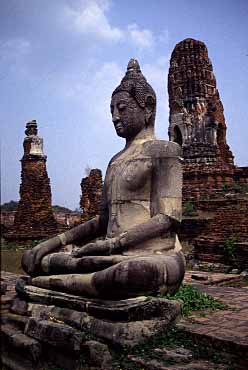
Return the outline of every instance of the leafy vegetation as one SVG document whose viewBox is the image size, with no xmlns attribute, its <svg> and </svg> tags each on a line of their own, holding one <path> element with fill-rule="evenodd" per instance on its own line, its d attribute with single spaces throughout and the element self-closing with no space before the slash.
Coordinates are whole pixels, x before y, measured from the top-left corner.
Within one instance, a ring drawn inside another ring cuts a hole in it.
<svg viewBox="0 0 248 370">
<path fill-rule="evenodd" d="M 53 212 L 60 212 L 69 213 L 73 212 L 73 211 L 65 207 L 57 205 L 53 205 L 52 208 Z"/>
<path fill-rule="evenodd" d="M 10 202 L 7 202 L 1 205 L 1 210 L 4 211 L 16 211 L 18 206 L 18 202 L 16 201 L 11 200 Z M 57 205 L 53 205 L 52 208 L 53 212 L 62 212 L 69 213 L 73 212 L 72 210 L 66 207 L 61 206 Z"/>
<path fill-rule="evenodd" d="M 18 202 L 16 201 L 11 200 L 10 202 L 5 203 L 1 205 L 1 210 L 4 211 L 16 211 L 18 206 Z"/>
<path fill-rule="evenodd" d="M 233 191 L 239 193 L 247 193 L 248 191 L 248 184 L 242 184 L 234 182 L 233 184 L 223 184 L 222 187 L 222 191 L 225 192 Z"/>
<path fill-rule="evenodd" d="M 209 309 L 210 310 L 222 310 L 228 308 L 224 304 L 207 295 L 206 293 L 202 293 L 192 286 L 193 285 L 182 285 L 176 294 L 174 295 L 167 294 L 166 297 L 167 299 L 178 300 L 182 302 L 182 314 L 185 316 L 190 315 L 194 311 Z"/>
<path fill-rule="evenodd" d="M 194 205 L 192 201 L 190 200 L 186 202 L 183 208 L 183 215 L 186 216 L 195 216 L 196 214 L 196 210 Z"/>
<path fill-rule="evenodd" d="M 223 310 L 227 308 L 227 306 L 204 293 L 202 293 L 193 286 L 189 284 L 185 285 L 181 285 L 180 289 L 174 294 L 169 294 L 161 296 L 160 297 L 173 300 L 178 300 L 181 304 L 182 315 L 185 316 L 191 315 L 193 311 L 206 310 Z"/>
<path fill-rule="evenodd" d="M 227 259 L 230 260 L 234 258 L 236 253 L 236 239 L 234 238 L 228 238 L 224 243 L 224 254 Z"/>
</svg>

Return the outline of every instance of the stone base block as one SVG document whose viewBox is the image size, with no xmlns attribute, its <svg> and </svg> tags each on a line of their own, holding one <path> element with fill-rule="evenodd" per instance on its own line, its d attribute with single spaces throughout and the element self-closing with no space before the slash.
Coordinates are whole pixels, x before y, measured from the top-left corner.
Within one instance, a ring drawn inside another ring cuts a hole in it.
<svg viewBox="0 0 248 370">
<path fill-rule="evenodd" d="M 26 315 L 31 317 L 29 326 L 44 320 L 50 325 L 50 330 L 55 325 L 59 324 L 76 329 L 85 336 L 91 335 L 113 345 L 132 347 L 136 345 L 144 342 L 151 337 L 167 330 L 180 314 L 180 306 L 179 302 L 163 299 L 140 297 L 134 299 L 130 299 L 117 301 L 105 301 L 97 299 L 90 299 L 35 287 L 25 284 L 22 288 L 22 300 L 15 301 L 12 307 L 12 311 L 20 312 L 20 306 L 22 310 L 25 306 L 22 302 L 26 301 Z M 39 330 L 39 336 L 42 341 L 42 330 Z"/>
<path fill-rule="evenodd" d="M 110 320 L 114 322 L 126 321 L 136 321 L 156 319 L 164 319 L 171 322 L 180 312 L 180 307 L 179 303 L 174 301 L 163 299 L 140 297 L 130 299 L 113 301 L 97 299 L 89 299 L 65 293 L 44 289 L 28 285 L 22 285 L 22 291 L 19 291 L 19 295 L 27 302 L 37 303 L 49 306 L 53 306 L 70 309 L 75 311 L 84 312 L 93 317 L 106 320 Z"/>
<path fill-rule="evenodd" d="M 4 344 L 8 350 L 2 361 L 12 370 L 24 370 L 18 364 L 15 352 L 16 344 L 9 339 L 16 336 L 22 336 L 23 342 L 27 342 L 27 349 L 34 345 L 33 357 L 29 356 L 29 363 L 25 364 L 25 370 L 50 368 L 48 363 L 54 364 L 62 369 L 87 370 L 106 369 L 110 370 L 112 366 L 112 358 L 109 349 L 122 348 L 131 348 L 145 342 L 152 337 L 166 332 L 180 314 L 180 306 L 179 302 L 161 299 L 141 297 L 119 301 L 113 301 L 93 300 L 63 293 L 34 287 L 26 284 L 17 284 L 18 297 L 13 300 L 10 313 L 5 317 L 6 327 L 11 323 L 15 326 L 4 337 Z"/>
</svg>

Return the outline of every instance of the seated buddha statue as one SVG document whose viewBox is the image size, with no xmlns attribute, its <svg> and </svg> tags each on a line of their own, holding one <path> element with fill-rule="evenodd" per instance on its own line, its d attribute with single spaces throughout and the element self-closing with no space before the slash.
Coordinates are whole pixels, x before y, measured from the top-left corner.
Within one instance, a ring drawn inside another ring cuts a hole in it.
<svg viewBox="0 0 248 370">
<path fill-rule="evenodd" d="M 31 276 L 30 281 L 34 286 L 92 298 L 123 299 L 149 294 L 175 292 L 179 287 L 185 272 L 185 261 L 177 235 L 178 228 L 180 224 L 182 187 L 181 148 L 177 143 L 156 139 L 154 132 L 156 105 L 156 94 L 143 75 L 137 60 L 131 59 L 128 64 L 127 71 L 119 86 L 113 92 L 110 106 L 114 127 L 117 135 L 125 139 L 125 147 L 110 160 L 105 177 L 100 215 L 88 221 L 44 242 L 25 252 L 22 259 L 22 265 L 25 272 Z M 64 247 L 72 244 L 78 246 L 71 251 L 63 251 Z"/>
</svg>

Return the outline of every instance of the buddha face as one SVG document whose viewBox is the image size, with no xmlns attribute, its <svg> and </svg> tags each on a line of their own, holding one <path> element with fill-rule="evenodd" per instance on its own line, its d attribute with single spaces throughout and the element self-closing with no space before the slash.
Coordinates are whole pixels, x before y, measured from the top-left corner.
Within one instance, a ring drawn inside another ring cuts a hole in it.
<svg viewBox="0 0 248 370">
<path fill-rule="evenodd" d="M 111 107 L 112 120 L 114 124 L 117 135 L 124 138 L 128 139 L 134 137 L 144 128 L 146 124 L 145 113 L 145 109 L 141 108 L 133 97 L 126 91 L 116 93 L 112 98 L 111 103 L 110 109 Z"/>
</svg>

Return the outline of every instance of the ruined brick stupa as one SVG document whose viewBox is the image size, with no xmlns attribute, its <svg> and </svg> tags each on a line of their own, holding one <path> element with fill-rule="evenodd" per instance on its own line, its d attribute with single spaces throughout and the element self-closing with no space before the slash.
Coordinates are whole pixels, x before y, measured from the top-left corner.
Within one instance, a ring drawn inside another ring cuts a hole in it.
<svg viewBox="0 0 248 370">
<path fill-rule="evenodd" d="M 34 120 L 27 123 L 25 132 L 26 136 L 23 143 L 24 150 L 24 154 L 21 160 L 22 170 L 21 174 L 20 199 L 15 217 L 13 230 L 6 235 L 6 238 L 12 240 L 32 240 L 45 238 L 56 233 L 57 231 L 57 224 L 54 218 L 51 205 L 51 195 L 50 180 L 49 180 L 46 168 L 46 157 L 43 152 L 43 139 L 38 136 L 37 124 L 35 120 Z"/>
<path fill-rule="evenodd" d="M 193 162 L 197 159 L 197 163 L 201 162 L 205 163 L 210 162 L 217 161 L 223 165 L 229 167 L 233 165 L 233 156 L 226 142 L 226 126 L 223 108 L 218 91 L 216 87 L 216 82 L 211 61 L 208 56 L 207 48 L 203 42 L 192 39 L 186 39 L 177 44 L 172 53 L 168 81 L 170 116 L 169 134 L 170 140 L 175 141 L 182 145 L 184 150 L 184 158 L 189 162 Z"/>
<path fill-rule="evenodd" d="M 228 240 L 235 240 L 236 250 L 235 260 L 241 264 L 247 266 L 248 236 L 248 213 L 246 189 L 248 182 L 248 167 L 235 167 L 233 155 L 226 141 L 226 125 L 223 108 L 218 91 L 211 61 L 208 56 L 208 51 L 206 46 L 203 42 L 189 38 L 187 38 L 176 45 L 172 53 L 168 78 L 169 105 L 170 109 L 169 128 L 169 138 L 182 146 L 184 159 L 183 172 L 183 195 L 184 209 L 194 208 L 194 214 L 185 214 L 190 217 L 183 220 L 182 239 L 190 241 L 194 247 L 196 257 L 209 261 L 222 261 L 225 254 L 225 245 Z"/>
<path fill-rule="evenodd" d="M 211 61 L 208 56 L 207 48 L 203 42 L 188 38 L 177 44 L 172 53 L 168 79 L 169 105 L 170 109 L 169 136 L 170 140 L 178 142 L 183 148 L 183 154 L 185 162 L 184 169 L 184 188 L 186 191 L 187 183 L 189 179 L 189 187 L 184 194 L 184 198 L 205 196 L 207 192 L 215 191 L 222 188 L 223 184 L 233 184 L 234 169 L 233 156 L 226 141 L 226 124 L 222 105 L 218 91 Z M 204 177 L 204 181 L 199 180 L 199 176 Z"/>
<path fill-rule="evenodd" d="M 83 211 L 81 221 L 85 222 L 91 219 L 100 214 L 100 207 L 102 192 L 103 184 L 102 173 L 100 169 L 92 169 L 88 176 L 84 177 L 81 182 L 81 187 L 82 193 L 80 201 L 80 207 Z"/>
</svg>

